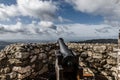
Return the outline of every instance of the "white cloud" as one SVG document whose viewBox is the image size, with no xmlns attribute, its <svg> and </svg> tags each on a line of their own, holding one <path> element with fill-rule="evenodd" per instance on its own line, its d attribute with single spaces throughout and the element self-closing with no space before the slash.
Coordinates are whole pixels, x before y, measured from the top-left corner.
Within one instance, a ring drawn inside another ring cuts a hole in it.
<svg viewBox="0 0 120 80">
<path fill-rule="evenodd" d="M 118 34 L 118 32 L 117 28 L 114 28 L 109 25 L 103 24 L 98 25 L 94 25 L 78 24 L 72 24 L 56 25 L 56 29 L 55 27 L 54 29 L 51 25 L 55 26 L 52 22 L 47 22 L 41 21 L 43 22 L 38 23 L 34 23 L 34 22 L 30 24 L 23 24 L 20 22 L 17 23 L 13 25 L 4 25 L 0 24 L 0 37 L 6 39 L 41 39 L 56 40 L 60 37 L 62 37 L 66 39 L 67 40 L 80 40 L 85 39 L 102 38 L 117 38 Z M 48 24 L 43 24 L 45 23 L 50 23 Z M 40 23 L 41 23 L 42 26 L 40 26 Z"/>
<path fill-rule="evenodd" d="M 18 8 L 17 9 L 16 5 L 6 6 L 8 5 L 0 4 L 0 20 L 9 20 L 9 18 L 14 17 L 19 15 Z"/>
<path fill-rule="evenodd" d="M 104 24 L 93 25 L 79 24 L 66 24 L 68 25 L 63 25 L 64 28 L 69 28 L 67 30 L 68 32 L 72 32 L 73 33 L 68 35 L 70 36 L 66 36 L 67 38 L 70 37 L 68 38 L 75 40 L 73 39 L 78 40 L 86 39 L 101 38 L 117 38 L 118 34 L 118 29 L 116 28 L 111 27 L 110 25 Z M 109 32 L 104 32 L 107 31 Z"/>
<path fill-rule="evenodd" d="M 118 30 L 120 27 L 120 0 L 67 0 L 65 1 L 72 5 L 75 10 L 86 13 L 93 15 L 98 15 L 103 16 L 104 20 L 104 24 L 105 24 L 107 25 L 103 25 L 100 29 L 101 24 L 99 24 L 99 26 L 95 26 L 97 27 L 93 30 L 95 30 L 94 34 L 93 31 L 91 33 L 91 29 L 87 32 L 86 32 L 89 36 L 93 36 L 94 37 L 95 35 L 99 35 L 95 37 L 99 37 L 98 36 L 101 38 L 117 38 L 118 34 Z M 85 26 L 84 28 L 86 28 Z M 90 35 L 91 34 L 93 35 Z"/>
<path fill-rule="evenodd" d="M 27 35 L 30 34 L 38 34 L 47 33 L 48 31 L 46 30 L 51 30 L 52 31 L 56 30 L 56 26 L 51 22 L 49 22 L 41 21 L 39 25 L 39 23 L 34 23 L 34 22 L 30 24 L 24 24 L 20 22 L 15 23 L 17 24 L 11 25 L 6 25 L 0 24 L 0 33 L 6 34 L 7 33 L 19 33 Z"/>
<path fill-rule="evenodd" d="M 106 24 L 93 25 L 79 24 L 70 24 L 56 25 L 55 26 L 53 22 L 51 22 L 56 16 L 55 14 L 58 9 L 57 4 L 51 1 L 44 0 L 46 1 L 40 0 L 17 0 L 17 4 L 11 5 L 0 4 L 0 20 L 5 20 L 5 19 L 9 20 L 11 18 L 16 16 L 28 16 L 34 18 L 40 19 L 40 22 L 34 21 L 32 23 L 28 24 L 23 24 L 20 18 L 18 17 L 17 22 L 16 24 L 7 25 L 1 24 L 0 25 L 0 37 L 6 39 L 25 39 L 23 38 L 30 39 L 55 39 L 61 37 L 65 37 L 63 38 L 72 40 L 81 39 L 100 38 L 112 38 L 117 36 L 118 29 L 119 28 L 114 26 L 120 26 L 118 21 L 120 20 L 120 3 L 115 0 L 106 0 L 106 3 L 105 0 L 65 0 L 69 3 L 77 10 L 82 12 L 89 13 L 95 15 L 100 15 L 104 17 L 105 21 Z M 68 21 L 70 20 L 65 19 L 60 16 L 57 17 L 57 19 L 61 22 Z M 113 27 L 109 26 L 112 25 Z M 114 19 L 114 23 L 113 21 Z M 108 25 L 109 24 L 111 25 Z"/>
<path fill-rule="evenodd" d="M 109 30 L 113 28 L 110 27 L 102 27 L 104 28 L 96 29 L 97 32 L 102 33 L 109 33 Z"/>
<path fill-rule="evenodd" d="M 41 21 L 39 24 L 41 27 L 48 28 L 56 29 L 56 26 L 52 23 L 54 22 L 46 21 Z"/>
<path fill-rule="evenodd" d="M 8 19 L 12 17 L 19 16 L 27 16 L 43 20 L 53 20 L 56 16 L 55 14 L 58 8 L 57 9 L 57 4 L 51 1 L 36 0 L 17 0 L 17 4 L 10 5 L 0 4 L 0 20 L 3 20 Z"/>
<path fill-rule="evenodd" d="M 79 11 L 82 12 L 94 15 L 99 15 L 103 16 L 105 20 L 110 21 L 118 21 L 119 23 L 120 19 L 120 14 L 119 16 L 120 12 L 120 0 L 66 0 L 66 2 L 70 3 L 74 8 L 74 9 Z"/>
<path fill-rule="evenodd" d="M 0 25 L 0 37 L 6 39 L 42 39 L 40 38 L 44 39 L 48 39 L 48 40 L 56 38 L 58 34 L 57 35 L 58 31 L 62 28 L 57 28 L 57 26 L 55 26 L 52 22 L 46 21 L 37 22 L 33 21 L 32 23 L 28 24 L 24 24 L 18 21 L 16 24 L 7 25 L 1 24 Z M 66 30 L 66 32 L 62 30 L 60 31 L 63 32 L 59 35 L 63 35 L 68 33 Z"/>
<path fill-rule="evenodd" d="M 80 12 L 85 12 L 95 14 L 105 15 L 112 14 L 112 12 L 115 11 L 113 10 L 118 8 L 116 6 L 118 5 L 117 1 L 119 0 L 105 0 L 107 1 L 103 0 L 65 0 L 72 5 L 73 5 L 73 7 L 77 10 L 82 11 Z"/>
<path fill-rule="evenodd" d="M 58 21 L 63 22 L 73 22 L 71 20 L 63 18 L 64 17 L 58 16 Z"/>
<path fill-rule="evenodd" d="M 49 20 L 53 19 L 55 16 L 56 10 L 58 9 L 56 5 L 56 4 L 51 1 L 36 0 L 17 0 L 17 4 L 20 11 L 22 15 L 27 16 L 29 16 L 42 19 L 43 20 L 47 20 L 45 19 Z"/>
<path fill-rule="evenodd" d="M 115 28 L 120 28 L 120 21 L 118 20 L 119 21 L 115 20 L 104 20 L 104 23 L 108 24 Z"/>
</svg>

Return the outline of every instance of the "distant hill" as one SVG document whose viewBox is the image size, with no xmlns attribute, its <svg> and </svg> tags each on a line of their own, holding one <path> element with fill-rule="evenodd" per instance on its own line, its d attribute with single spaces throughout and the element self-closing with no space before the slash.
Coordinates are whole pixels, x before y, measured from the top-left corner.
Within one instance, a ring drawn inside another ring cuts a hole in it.
<svg viewBox="0 0 120 80">
<path fill-rule="evenodd" d="M 12 42 L 0 41 L 0 50 L 4 48 L 6 46 L 10 44 L 12 44 Z"/>
<path fill-rule="evenodd" d="M 117 44 L 117 39 L 93 39 L 91 40 L 78 41 L 69 41 L 72 43 L 113 43 Z M 4 48 L 6 46 L 13 43 L 17 43 L 15 42 L 10 42 L 4 41 L 0 41 L 0 50 Z M 35 41 L 33 43 L 37 42 L 36 43 L 39 41 Z M 47 43 L 47 41 L 43 41 L 46 43 Z M 24 41 L 23 41 L 24 44 L 26 42 Z M 18 42 L 20 42 L 19 40 Z M 31 40 L 31 42 L 32 42 L 32 41 Z M 28 41 L 28 43 L 29 43 L 29 42 Z M 21 43 L 22 43 L 22 42 L 21 42 Z"/>
<path fill-rule="evenodd" d="M 2 45 L 11 44 L 12 42 L 0 41 L 0 45 Z"/>
<path fill-rule="evenodd" d="M 119 40 L 115 39 L 93 39 L 91 40 L 78 41 L 71 41 L 71 43 L 113 43 L 117 44 L 117 41 Z"/>
</svg>

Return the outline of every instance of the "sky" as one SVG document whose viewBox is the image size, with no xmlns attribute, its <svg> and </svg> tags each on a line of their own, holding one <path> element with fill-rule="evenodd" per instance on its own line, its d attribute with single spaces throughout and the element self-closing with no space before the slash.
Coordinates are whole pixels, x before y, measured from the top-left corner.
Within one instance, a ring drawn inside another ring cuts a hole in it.
<svg viewBox="0 0 120 80">
<path fill-rule="evenodd" d="M 118 34 L 120 26 L 120 0 L 0 0 L 0 40 L 55 40 L 61 37 L 67 40 L 77 40 L 96 39 L 103 39 L 118 38 Z"/>
</svg>

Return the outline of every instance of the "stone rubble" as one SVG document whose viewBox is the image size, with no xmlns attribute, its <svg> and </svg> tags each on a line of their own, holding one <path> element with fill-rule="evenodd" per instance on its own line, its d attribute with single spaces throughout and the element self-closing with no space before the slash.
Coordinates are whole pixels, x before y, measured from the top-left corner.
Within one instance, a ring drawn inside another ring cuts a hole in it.
<svg viewBox="0 0 120 80">
<path fill-rule="evenodd" d="M 35 43 L 24 44 L 20 43 L 15 43 L 17 44 L 12 44 L 5 47 L 0 53 L 0 80 L 35 80 L 36 76 L 41 75 L 49 71 L 48 67 L 50 63 L 51 64 L 55 65 L 55 50 L 57 50 L 59 49 L 58 44 L 52 43 L 46 43 L 48 44 L 42 43 L 41 44 Z M 95 74 L 99 74 L 104 76 L 109 80 L 117 80 L 117 67 L 116 69 L 117 63 L 117 59 L 115 55 L 117 55 L 117 52 L 113 50 L 115 49 L 113 48 L 117 48 L 117 44 L 89 44 L 81 43 L 83 44 L 77 43 L 67 43 L 68 47 L 74 51 L 79 55 L 80 55 L 80 62 L 82 62 L 86 65 L 83 66 L 90 68 Z M 41 78 L 40 80 L 42 80 Z M 115 56 L 112 56 L 113 55 Z"/>
<path fill-rule="evenodd" d="M 77 52 L 80 56 L 80 59 L 82 63 L 83 61 L 86 65 L 83 66 L 88 67 L 94 72 L 94 73 L 98 75 L 102 75 L 104 76 L 109 80 L 117 80 L 117 51 L 113 50 L 116 48 L 117 50 L 117 44 L 80 44 L 74 43 L 72 44 L 68 43 L 70 48 L 71 48 Z M 79 47 L 74 47 L 77 46 Z"/>
<path fill-rule="evenodd" d="M 31 78 L 35 78 L 35 76 L 39 74 L 43 74 L 43 73 L 48 71 L 47 66 L 48 66 L 48 62 L 52 62 L 53 61 L 50 57 L 50 56 L 55 53 L 49 54 L 49 52 L 50 52 L 55 49 L 56 49 L 56 45 L 54 44 L 12 44 L 6 47 L 4 48 L 6 49 L 1 50 L 0 55 L 0 80 L 26 80 L 28 78 L 33 79 Z"/>
</svg>

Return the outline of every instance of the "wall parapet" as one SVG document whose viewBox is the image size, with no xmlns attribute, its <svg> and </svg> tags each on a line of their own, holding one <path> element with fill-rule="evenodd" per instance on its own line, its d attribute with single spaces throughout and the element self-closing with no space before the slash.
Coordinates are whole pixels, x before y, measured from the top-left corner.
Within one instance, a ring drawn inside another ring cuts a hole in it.
<svg viewBox="0 0 120 80">
<path fill-rule="evenodd" d="M 54 51 L 58 49 L 58 45 L 54 43 L 45 44 L 40 44 L 36 43 L 26 44 L 19 43 L 17 44 L 13 44 L 6 46 L 2 51 L 1 49 L 0 56 L 0 79 L 3 80 L 25 80 L 29 78 L 32 79 L 36 78 L 37 75 L 41 75 L 48 71 L 49 71 L 49 64 L 53 64 L 54 66 L 55 60 L 55 56 Z M 116 68 L 117 62 L 116 64 L 117 59 L 116 57 L 116 53 L 115 49 L 118 47 L 117 44 L 87 44 L 71 43 L 67 43 L 68 47 L 74 51 L 79 55 L 80 55 L 80 60 L 82 63 L 83 61 L 85 65 L 83 66 L 87 67 L 91 68 L 91 69 L 94 73 L 101 74 L 107 78 L 109 80 L 113 80 L 113 78 L 115 79 L 117 74 L 116 73 Z M 87 56 L 87 58 L 83 58 L 86 56 Z M 39 78 L 42 80 L 40 76 Z"/>
</svg>

